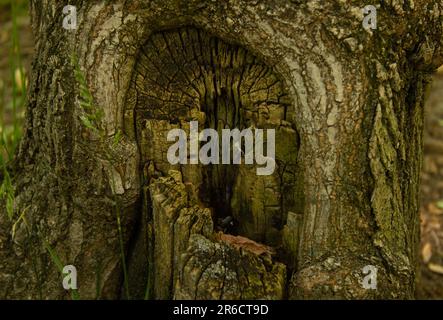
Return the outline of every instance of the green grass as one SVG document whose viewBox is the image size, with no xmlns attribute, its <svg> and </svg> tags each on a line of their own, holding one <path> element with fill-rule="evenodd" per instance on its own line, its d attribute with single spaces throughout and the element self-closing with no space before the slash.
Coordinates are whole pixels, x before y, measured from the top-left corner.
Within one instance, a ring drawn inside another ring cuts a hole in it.
<svg viewBox="0 0 443 320">
<path fill-rule="evenodd" d="M 63 278 L 64 274 L 63 272 L 64 266 L 64 265 L 55 250 L 45 241 L 44 243 L 45 247 L 49 254 L 53 262 L 62 276 Z M 72 300 L 80 300 L 80 297 L 77 289 L 73 289 L 75 290 L 70 290 Z"/>
<path fill-rule="evenodd" d="M 8 165 L 12 161 L 22 135 L 23 116 L 26 100 L 26 80 L 21 51 L 19 31 L 17 19 L 27 13 L 27 1 L 7 0 L 0 0 L 0 6 L 2 10 L 9 13 L 12 24 L 12 28 L 10 32 L 10 40 L 9 44 L 1 54 L 8 56 L 9 79 L 0 79 L 0 176 L 2 177 L 0 187 L 0 199 L 6 203 L 6 213 L 9 219 L 13 219 L 14 211 L 15 191 L 13 185 L 13 177 L 11 173 L 8 169 Z"/>
<path fill-rule="evenodd" d="M 95 103 L 92 95 L 87 85 L 86 78 L 81 70 L 77 59 L 74 54 L 71 59 L 74 70 L 76 82 L 79 89 L 80 103 L 83 113 L 80 117 L 82 124 L 92 132 L 99 140 L 102 145 L 106 146 L 107 142 L 107 133 L 103 126 L 103 121 L 104 113 L 102 108 L 98 107 Z M 113 192 L 114 207 L 116 218 L 116 225 L 118 233 L 120 254 L 123 272 L 125 294 L 127 299 L 130 299 L 129 285 L 125 251 L 123 232 L 121 221 L 121 208 L 118 197 Z M 114 146 L 119 143 L 122 135 L 121 131 L 117 131 L 113 139 Z M 110 150 L 106 148 L 105 156 L 107 161 L 111 163 L 112 161 L 112 155 L 107 151 Z M 113 175 L 111 178 L 112 190 L 115 190 L 115 183 Z"/>
<path fill-rule="evenodd" d="M 10 33 L 10 40 L 7 46 L 0 46 L 0 57 L 8 57 L 8 72 L 3 71 L 0 75 L 4 75 L 0 79 L 0 201 L 4 201 L 6 205 L 6 213 L 12 224 L 12 238 L 14 238 L 17 226 L 21 223 L 25 224 L 28 231 L 28 236 L 31 237 L 30 230 L 31 229 L 26 220 L 25 214 L 28 208 L 24 209 L 15 220 L 14 213 L 15 191 L 13 182 L 13 175 L 8 168 L 13 159 L 22 136 L 24 112 L 26 104 L 27 88 L 27 80 L 25 74 L 24 66 L 20 41 L 20 32 L 18 23 L 18 19 L 28 15 L 28 0 L 0 0 L 0 6 L 1 18 L 0 22 L 5 23 L 8 18 L 11 22 L 11 30 L 5 31 Z M 63 265 L 59 257 L 56 252 L 47 242 L 43 240 L 43 244 L 52 260 L 61 274 L 63 275 Z M 77 290 L 71 290 L 72 300 L 79 300 L 79 295 Z M 35 264 L 34 257 L 32 255 L 33 265 Z M 4 74 L 10 74 L 5 78 Z"/>
<path fill-rule="evenodd" d="M 6 19 L 12 21 L 8 46 L 0 45 L 0 56 L 8 57 L 8 70 L 4 73 L 0 68 L 0 202 L 6 203 L 6 213 L 12 225 L 12 234 L 14 238 L 16 229 L 21 223 L 25 223 L 29 234 L 34 227 L 27 224 L 26 217 L 26 209 L 21 212 L 15 213 L 15 202 L 14 175 L 9 169 L 14 157 L 22 135 L 27 92 L 27 82 L 20 42 L 20 34 L 18 19 L 28 14 L 28 0 L 0 0 L 0 23 Z M 105 146 L 107 142 L 107 134 L 102 126 L 103 110 L 94 104 L 94 99 L 88 88 L 86 80 L 75 57 L 73 57 L 72 62 L 76 80 L 79 90 L 80 102 L 83 112 L 80 120 L 84 126 L 90 130 L 92 134 L 99 138 L 100 142 Z M 129 287 L 122 222 L 121 209 L 117 196 L 114 194 L 116 225 L 118 233 L 120 257 L 123 271 L 125 298 L 130 299 Z M 55 250 L 43 239 L 34 239 L 42 242 L 44 247 L 58 271 L 62 274 L 64 265 Z M 100 288 L 102 284 L 101 273 L 102 266 L 97 266 L 96 293 L 98 300 L 100 296 Z M 122 135 L 121 131 L 117 131 L 112 142 L 115 145 L 119 143 Z M 78 290 L 71 290 L 72 300 L 79 299 Z M 109 153 L 108 160 L 113 160 Z M 115 186 L 114 181 L 110 181 Z"/>
<path fill-rule="evenodd" d="M 12 3 L 16 7 L 18 15 L 22 16 L 27 14 L 28 10 L 29 1 L 27 0 L 0 0 L 0 6 L 7 7 L 12 5 Z"/>
</svg>

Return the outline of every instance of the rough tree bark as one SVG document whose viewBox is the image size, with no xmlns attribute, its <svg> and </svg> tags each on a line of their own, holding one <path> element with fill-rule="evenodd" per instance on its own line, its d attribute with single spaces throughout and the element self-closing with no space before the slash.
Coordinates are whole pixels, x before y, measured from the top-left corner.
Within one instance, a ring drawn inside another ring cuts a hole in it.
<svg viewBox="0 0 443 320">
<path fill-rule="evenodd" d="M 24 137 L 13 166 L 16 195 L 15 218 L 11 221 L 0 214 L 0 298 L 68 298 L 70 294 L 61 287 L 61 275 L 48 254 L 47 245 L 53 248 L 63 263 L 77 266 L 80 296 L 85 299 L 126 297 L 116 215 L 120 214 L 130 297 L 211 299 L 240 298 L 413 298 L 419 233 L 418 212 L 419 175 L 422 151 L 423 103 L 429 75 L 442 61 L 443 4 L 436 0 L 398 0 L 380 1 L 377 30 L 365 31 L 362 27 L 364 1 L 292 1 L 238 0 L 70 1 L 78 10 L 79 29 L 72 31 L 62 29 L 62 3 L 44 0 L 31 2 L 33 29 L 37 40 Z M 165 159 L 167 129 L 185 126 L 191 119 L 219 131 L 223 126 L 276 128 L 277 136 L 275 175 L 264 178 L 256 177 L 251 166 L 170 166 Z M 102 125 L 110 139 L 101 140 L 80 121 L 83 111 L 71 57 L 75 53 L 97 106 L 105 112 Z M 363 266 L 372 264 L 378 268 L 378 290 L 365 290 L 361 284 Z M 232 214 L 236 228 L 220 231 L 219 221 Z M 118 144 L 113 144 L 113 136 L 120 130 L 124 133 Z M 22 213 L 25 218 L 17 223 L 13 239 L 12 226 Z"/>
</svg>

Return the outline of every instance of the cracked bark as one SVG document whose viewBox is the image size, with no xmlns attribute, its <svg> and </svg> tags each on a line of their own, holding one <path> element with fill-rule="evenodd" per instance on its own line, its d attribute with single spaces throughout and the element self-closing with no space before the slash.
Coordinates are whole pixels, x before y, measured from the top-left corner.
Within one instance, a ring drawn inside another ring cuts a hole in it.
<svg viewBox="0 0 443 320">
<path fill-rule="evenodd" d="M 122 209 L 125 248 L 129 264 L 130 288 L 134 297 L 141 297 L 148 282 L 150 298 L 413 298 L 418 238 L 418 189 L 422 150 L 423 98 L 429 75 L 442 61 L 442 4 L 432 0 L 384 1 L 378 11 L 378 29 L 368 33 L 361 28 L 363 1 L 234 1 L 220 3 L 199 0 L 127 1 L 89 2 L 78 0 L 79 29 L 74 32 L 62 30 L 62 5 L 47 1 L 32 1 L 32 24 L 37 40 L 24 137 L 13 168 L 17 193 L 16 218 L 26 209 L 26 222 L 18 225 L 15 238 L 11 239 L 12 222 L 0 214 L 0 297 L 5 298 L 68 298 L 69 294 L 62 289 L 60 276 L 45 250 L 43 240 L 53 246 L 64 263 L 74 264 L 79 271 L 79 290 L 81 298 L 119 298 L 122 292 L 122 272 L 114 208 L 115 194 Z M 167 147 L 159 138 L 163 130 L 177 125 L 185 118 L 200 119 L 205 125 L 219 130 L 218 118 L 225 118 L 230 127 L 275 126 L 281 134 L 275 155 L 281 159 L 275 175 L 254 181 L 252 192 L 241 186 L 252 184 L 248 166 L 232 168 L 215 167 L 172 168 L 157 156 Z M 104 124 L 111 141 L 118 128 L 125 133 L 118 146 L 108 143 L 114 157 L 108 162 L 103 146 L 88 133 L 79 120 L 81 113 L 70 57 L 75 52 L 95 100 L 105 114 Z M 239 223 L 234 232 L 275 248 L 277 255 L 263 256 L 223 241 L 215 235 L 212 216 L 222 217 L 230 211 Z M 177 72 L 179 84 L 189 84 L 179 104 L 170 105 L 170 94 L 178 93 L 160 81 L 171 72 Z M 362 267 L 369 264 L 379 267 L 378 290 L 364 290 L 361 285 Z M 151 68 L 144 79 L 133 78 L 142 67 Z M 246 94 L 241 82 L 257 89 L 255 96 Z M 148 87 L 154 94 L 148 105 L 148 96 L 138 99 Z M 175 120 L 160 114 L 173 108 Z M 162 189 L 172 183 L 175 191 L 166 194 Z M 207 190 L 220 190 L 214 198 Z"/>
</svg>

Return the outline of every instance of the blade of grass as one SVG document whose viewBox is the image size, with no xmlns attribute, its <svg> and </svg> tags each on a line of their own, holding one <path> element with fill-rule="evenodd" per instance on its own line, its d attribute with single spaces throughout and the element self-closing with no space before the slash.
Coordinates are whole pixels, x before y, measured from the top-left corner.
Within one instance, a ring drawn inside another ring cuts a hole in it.
<svg viewBox="0 0 443 320">
<path fill-rule="evenodd" d="M 16 151 L 15 150 L 21 137 L 21 126 L 19 122 L 20 121 L 18 116 L 19 110 L 23 109 L 26 96 L 26 84 L 21 53 L 21 49 L 20 45 L 17 18 L 18 14 L 16 1 L 11 1 L 12 23 L 12 55 L 14 62 L 11 66 L 12 79 L 13 87 L 13 123 L 12 150 Z M 17 69 L 19 74 L 19 80 L 21 84 L 21 88 L 19 88 L 17 88 L 17 81 L 16 77 Z M 21 89 L 21 102 L 22 103 L 18 104 L 18 95 L 20 89 Z"/>
<path fill-rule="evenodd" d="M 17 29 L 16 11 L 15 9 L 16 5 L 15 1 L 11 1 L 11 6 L 12 26 L 12 44 L 10 50 L 10 74 L 12 86 L 12 116 L 14 132 L 15 132 L 17 124 L 17 84 L 15 80 L 15 74 L 17 59 L 19 53 L 18 42 Z"/>
<path fill-rule="evenodd" d="M 102 125 L 104 114 L 103 110 L 94 103 L 93 95 L 88 88 L 86 78 L 81 69 L 77 57 L 73 54 L 71 57 L 71 62 L 73 66 L 75 79 L 79 87 L 80 103 L 84 114 L 80 118 L 81 123 L 87 128 L 99 136 L 102 145 L 106 145 L 107 141 L 107 134 Z M 128 300 L 130 299 L 129 284 L 126 260 L 125 249 L 121 219 L 121 207 L 115 192 L 116 183 L 113 175 L 111 173 L 110 181 L 113 192 L 114 207 L 116 218 L 120 253 L 123 272 L 125 293 Z M 120 142 L 122 132 L 118 131 L 114 137 L 113 142 L 114 146 Z M 112 157 L 108 150 L 106 152 L 105 157 L 108 162 L 111 163 Z"/>
<path fill-rule="evenodd" d="M 102 279 L 101 274 L 102 276 L 102 262 L 100 261 L 98 261 L 96 267 L 96 298 L 94 299 L 99 300 L 101 297 L 101 293 Z"/>
<path fill-rule="evenodd" d="M 12 131 L 9 124 L 7 124 L 5 114 L 8 110 L 5 106 L 5 89 L 3 83 L 1 89 L 0 118 L 0 169 L 3 173 L 3 179 L 0 186 L 0 199 L 4 200 L 6 204 L 6 212 L 11 221 L 13 216 L 15 197 L 15 192 L 12 180 L 12 176 L 7 167 L 8 163 L 12 160 L 22 134 L 21 122 L 18 116 L 19 110 L 23 109 L 25 103 L 26 93 L 26 82 L 24 76 L 23 66 L 20 47 L 17 18 L 18 14 L 17 7 L 17 1 L 9 1 L 12 23 L 11 42 L 9 52 L 9 65 L 12 89 L 11 103 L 12 105 Z M 16 73 L 18 69 L 21 86 L 21 92 L 19 97 L 19 89 L 17 85 Z M 24 1 L 20 1 L 19 5 L 23 5 Z"/>
<path fill-rule="evenodd" d="M 5 125 L 4 115 L 5 109 L 4 111 L 5 99 L 5 95 L 6 91 L 5 84 L 1 78 L 0 81 L 0 134 L 2 134 L 4 125 Z M 0 155 L 1 153 L 3 151 L 0 151 Z"/>
<path fill-rule="evenodd" d="M 126 260 L 124 246 L 123 234 L 121 226 L 120 214 L 120 210 L 119 206 L 115 207 L 117 219 L 117 224 L 119 239 L 120 253 L 122 262 L 124 281 L 124 285 L 127 299 L 130 300 L 129 284 L 126 264 Z"/>
<path fill-rule="evenodd" d="M 64 274 L 63 271 L 64 267 L 61 261 L 61 260 L 53 248 L 45 241 L 43 241 L 44 243 L 44 245 L 48 252 L 53 262 L 63 277 Z M 75 289 L 72 290 L 71 291 L 70 289 L 71 293 L 72 300 L 79 300 L 80 298 L 77 290 Z"/>
</svg>

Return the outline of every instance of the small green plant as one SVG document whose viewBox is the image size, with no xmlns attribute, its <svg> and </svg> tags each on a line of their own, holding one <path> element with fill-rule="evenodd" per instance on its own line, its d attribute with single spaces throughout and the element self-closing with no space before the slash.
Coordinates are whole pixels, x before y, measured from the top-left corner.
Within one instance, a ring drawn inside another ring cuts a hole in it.
<svg viewBox="0 0 443 320">
<path fill-rule="evenodd" d="M 80 105 L 85 113 L 79 118 L 84 126 L 92 131 L 99 136 L 104 138 L 105 133 L 103 127 L 102 129 L 103 110 L 95 105 L 93 97 L 90 91 L 89 91 L 85 77 L 81 70 L 77 59 L 74 54 L 71 58 L 72 65 L 74 66 L 75 79 L 79 87 Z"/>
<path fill-rule="evenodd" d="M 0 186 L 0 199 L 4 200 L 5 202 L 6 212 L 10 221 L 13 219 L 13 215 L 15 196 L 15 192 L 14 188 L 12 184 L 12 180 L 6 166 L 7 165 L 3 163 L 3 159 L 0 159 L 1 164 L 0 164 L 3 169 L 3 178 L 2 182 Z"/>
<path fill-rule="evenodd" d="M 8 218 L 12 221 L 14 212 L 15 192 L 13 185 L 13 176 L 7 167 L 12 160 L 22 135 L 22 115 L 26 101 L 26 79 L 23 64 L 19 38 L 18 17 L 24 15 L 27 9 L 27 1 L 5 0 L 1 0 L 0 5 L 10 9 L 12 23 L 11 38 L 11 42 L 9 48 L 9 65 L 10 81 L 6 82 L 0 79 L 0 180 L 0 201 L 4 201 Z M 11 96 L 6 98 L 6 87 L 9 82 L 11 83 Z"/>
<path fill-rule="evenodd" d="M 76 80 L 79 89 L 80 105 L 82 108 L 83 114 L 79 117 L 83 125 L 90 130 L 98 137 L 101 144 L 105 147 L 107 140 L 107 133 L 102 124 L 104 115 L 103 110 L 94 103 L 93 97 L 87 85 L 87 82 L 85 77 L 79 66 L 78 60 L 74 54 L 71 58 L 71 62 L 73 66 Z M 125 293 L 127 299 L 130 299 L 129 285 L 126 261 L 123 234 L 121 219 L 121 207 L 118 199 L 115 193 L 113 193 L 115 206 L 114 207 L 116 218 L 119 241 L 120 253 L 123 272 Z M 119 129 L 114 136 L 112 144 L 115 146 L 120 142 L 122 135 L 121 131 Z M 105 148 L 105 156 L 107 161 L 111 163 L 112 156 L 107 148 Z M 116 183 L 115 183 L 113 175 L 111 175 L 112 190 L 115 190 Z"/>
<path fill-rule="evenodd" d="M 63 271 L 64 267 L 63 268 L 64 265 L 56 252 L 46 241 L 44 241 L 44 245 L 50 256 L 53 262 L 62 276 L 64 275 Z M 71 290 L 71 296 L 72 300 L 80 300 L 80 296 L 79 295 L 78 290 Z"/>
</svg>

